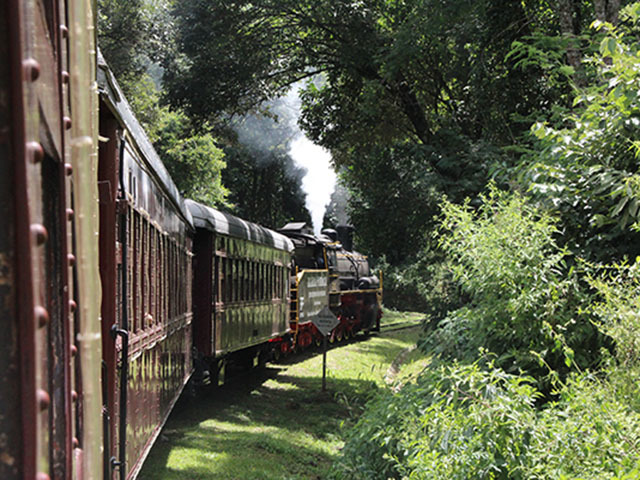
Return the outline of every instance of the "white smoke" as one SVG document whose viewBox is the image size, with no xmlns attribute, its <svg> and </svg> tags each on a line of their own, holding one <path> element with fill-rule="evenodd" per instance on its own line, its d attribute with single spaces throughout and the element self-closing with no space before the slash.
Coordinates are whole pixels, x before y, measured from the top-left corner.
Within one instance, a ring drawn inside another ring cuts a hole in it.
<svg viewBox="0 0 640 480">
<path fill-rule="evenodd" d="M 307 173 L 302 181 L 302 188 L 306 195 L 306 205 L 311 214 L 314 232 L 318 235 L 322 228 L 323 217 L 336 183 L 336 175 L 330 163 L 331 159 L 329 152 L 319 146 L 314 144 L 301 133 L 291 144 L 289 152 L 296 164 L 307 169 Z"/>
<path fill-rule="evenodd" d="M 302 87 L 301 83 L 294 85 L 285 99 L 292 112 L 292 126 L 298 133 L 290 145 L 289 154 L 297 165 L 306 169 L 307 173 L 302 181 L 302 188 L 306 195 L 306 206 L 311 214 L 314 232 L 318 235 L 322 228 L 324 214 L 336 184 L 336 174 L 331 165 L 331 154 L 323 148 L 312 143 L 299 128 L 297 123 L 301 112 L 301 102 L 299 96 L 299 92 Z"/>
</svg>

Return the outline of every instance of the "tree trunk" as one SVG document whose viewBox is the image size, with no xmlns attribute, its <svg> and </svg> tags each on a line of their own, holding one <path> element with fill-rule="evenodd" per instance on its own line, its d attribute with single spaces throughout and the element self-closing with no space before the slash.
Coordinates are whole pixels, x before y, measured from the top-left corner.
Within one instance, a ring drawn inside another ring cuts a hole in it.
<svg viewBox="0 0 640 480">
<path fill-rule="evenodd" d="M 604 22 L 608 22 L 614 25 L 618 24 L 618 17 L 620 6 L 620 0 L 594 0 L 594 8 L 596 19 Z"/>
<path fill-rule="evenodd" d="M 618 17 L 620 6 L 620 0 L 609 0 L 607 3 L 607 21 L 616 26 L 618 22 Z"/>
<path fill-rule="evenodd" d="M 412 89 L 406 84 L 408 83 L 402 78 L 395 86 L 401 105 L 402 109 L 414 128 L 416 134 L 423 144 L 428 144 L 432 134 L 425 112 Z"/>
<path fill-rule="evenodd" d="M 597 20 L 604 22 L 606 21 L 607 1 L 608 0 L 594 0 L 594 6 L 595 16 Z"/>
<path fill-rule="evenodd" d="M 577 70 L 581 63 L 581 55 L 579 50 L 575 44 L 575 35 L 577 34 L 574 23 L 574 2 L 571 0 L 558 0 L 557 7 L 557 13 L 560 25 L 562 35 L 568 38 L 570 43 L 567 49 L 567 64 Z"/>
</svg>

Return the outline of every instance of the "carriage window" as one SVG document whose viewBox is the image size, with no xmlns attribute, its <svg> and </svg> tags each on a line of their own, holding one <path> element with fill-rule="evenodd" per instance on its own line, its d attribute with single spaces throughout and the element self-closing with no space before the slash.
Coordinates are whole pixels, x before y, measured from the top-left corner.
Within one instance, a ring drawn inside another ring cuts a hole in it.
<svg viewBox="0 0 640 480">
<path fill-rule="evenodd" d="M 220 280 L 220 296 L 218 299 L 219 301 L 226 302 L 227 299 L 226 288 L 227 283 L 226 278 L 226 257 L 220 257 L 220 270 L 219 274 Z"/>
<path fill-rule="evenodd" d="M 257 288 L 258 278 L 257 264 L 254 262 L 252 262 L 252 280 L 251 284 L 252 294 L 252 300 L 255 300 L 254 301 L 259 299 L 259 292 Z"/>
<path fill-rule="evenodd" d="M 232 278 L 232 296 L 231 301 L 237 301 L 239 297 L 238 298 L 239 292 L 239 277 L 238 260 L 232 258 L 231 262 L 232 266 L 232 270 L 231 274 Z"/>
</svg>

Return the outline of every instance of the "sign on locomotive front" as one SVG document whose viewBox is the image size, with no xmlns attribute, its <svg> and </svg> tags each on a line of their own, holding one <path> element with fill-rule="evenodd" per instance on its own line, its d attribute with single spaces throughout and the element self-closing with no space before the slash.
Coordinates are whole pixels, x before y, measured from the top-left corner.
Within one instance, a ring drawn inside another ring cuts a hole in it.
<svg viewBox="0 0 640 480">
<path fill-rule="evenodd" d="M 328 305 L 329 295 L 328 271 L 324 270 L 304 270 L 298 274 L 298 298 L 300 299 L 299 312 L 299 320 L 301 323 L 311 321 L 319 314 L 322 309 Z"/>
</svg>

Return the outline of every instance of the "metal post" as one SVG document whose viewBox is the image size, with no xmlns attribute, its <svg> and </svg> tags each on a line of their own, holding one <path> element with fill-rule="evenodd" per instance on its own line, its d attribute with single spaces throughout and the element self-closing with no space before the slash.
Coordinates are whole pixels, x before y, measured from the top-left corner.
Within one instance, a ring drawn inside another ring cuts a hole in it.
<svg viewBox="0 0 640 480">
<path fill-rule="evenodd" d="M 326 390 L 326 366 L 327 344 L 327 335 L 323 335 L 323 365 L 322 386 L 322 391 L 325 392 Z"/>
</svg>

